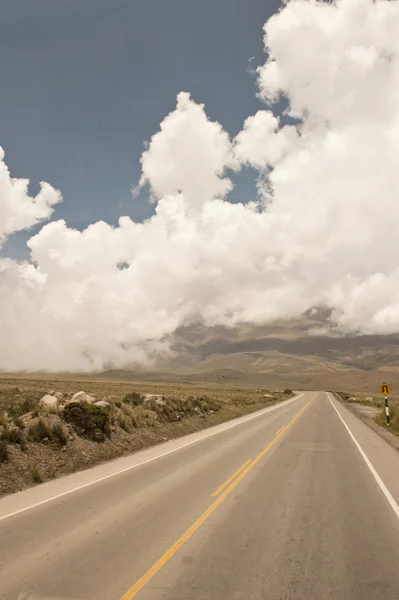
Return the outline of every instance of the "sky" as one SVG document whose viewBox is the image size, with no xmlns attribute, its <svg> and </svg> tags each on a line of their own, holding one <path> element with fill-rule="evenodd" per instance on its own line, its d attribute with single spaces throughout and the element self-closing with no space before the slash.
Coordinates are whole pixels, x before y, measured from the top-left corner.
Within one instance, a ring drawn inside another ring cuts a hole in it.
<svg viewBox="0 0 399 600">
<path fill-rule="evenodd" d="M 122 213 L 140 221 L 154 213 L 154 206 L 148 202 L 148 190 L 143 189 L 139 196 L 132 200 L 131 189 L 140 179 L 140 158 L 144 143 L 156 132 L 163 117 L 175 107 L 177 93 L 188 90 L 197 102 L 205 103 L 209 117 L 217 120 L 233 135 L 239 131 L 246 117 L 260 108 L 261 104 L 254 94 L 256 82 L 249 69 L 265 60 L 261 29 L 268 17 L 278 9 L 278 0 L 201 0 L 56 0 L 14 0 L 3 4 L 0 14 L 0 142 L 6 153 L 6 161 L 13 177 L 30 178 L 32 192 L 37 192 L 39 181 L 44 180 L 62 191 L 64 202 L 55 208 L 54 218 L 64 218 L 69 226 L 80 229 L 100 219 L 115 225 Z M 254 177 L 250 170 L 235 177 L 237 186 L 230 201 L 248 201 L 254 197 Z M 11 236 L 1 254 L 22 258 L 29 255 L 25 243 L 32 233 L 24 231 Z"/>
<path fill-rule="evenodd" d="M 280 8 L 264 2 L 111 2 L 63 2 L 30 3 L 17 0 L 1 15 L 0 190 L 0 371 L 100 371 L 105 368 L 156 364 L 159 358 L 171 356 L 173 333 L 181 327 L 201 322 L 205 327 L 271 324 L 320 308 L 330 317 L 313 334 L 349 336 L 399 334 L 399 238 L 394 231 L 399 219 L 399 3 L 386 0 L 290 0 Z"/>
</svg>

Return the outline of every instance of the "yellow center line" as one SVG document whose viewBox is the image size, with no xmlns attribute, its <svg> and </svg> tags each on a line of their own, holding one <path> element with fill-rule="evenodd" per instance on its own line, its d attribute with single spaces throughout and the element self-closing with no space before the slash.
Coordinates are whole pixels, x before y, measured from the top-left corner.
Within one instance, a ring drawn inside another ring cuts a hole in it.
<svg viewBox="0 0 399 600">
<path fill-rule="evenodd" d="M 276 433 L 276 435 L 279 435 L 286 427 L 284 424 Z"/>
<path fill-rule="evenodd" d="M 193 535 L 199 528 L 227 497 L 263 457 L 284 433 L 291 427 L 294 422 L 310 404 L 316 395 L 314 394 L 309 402 L 295 415 L 291 421 L 260 453 L 247 467 L 243 469 L 227 488 L 221 493 L 205 511 L 189 528 L 150 568 L 122 597 L 121 600 L 132 600 L 144 587 L 176 553 Z"/>
<path fill-rule="evenodd" d="M 219 495 L 231 482 L 252 460 L 253 459 L 247 459 L 230 477 L 226 480 L 225 481 L 219 488 L 210 495 L 213 497 L 215 497 Z"/>
</svg>

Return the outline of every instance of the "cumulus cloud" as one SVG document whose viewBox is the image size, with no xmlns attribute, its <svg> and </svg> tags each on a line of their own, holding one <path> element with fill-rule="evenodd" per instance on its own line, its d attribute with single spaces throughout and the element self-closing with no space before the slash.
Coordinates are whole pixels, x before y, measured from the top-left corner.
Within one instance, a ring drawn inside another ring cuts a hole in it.
<svg viewBox="0 0 399 600">
<path fill-rule="evenodd" d="M 220 124 L 209 121 L 204 110 L 204 105 L 199 105 L 192 101 L 188 93 L 180 93 L 177 98 L 177 108 L 165 118 L 161 124 L 159 133 L 155 134 L 148 149 L 143 154 L 141 160 L 142 170 L 141 185 L 148 183 L 155 197 L 159 199 L 169 194 L 174 194 L 180 191 L 190 199 L 190 204 L 197 207 L 216 197 L 224 198 L 232 188 L 231 180 L 222 177 L 225 169 L 236 165 L 231 149 L 230 137 L 223 129 Z"/>
<path fill-rule="evenodd" d="M 40 191 L 35 198 L 29 197 L 28 190 L 29 180 L 11 178 L 9 171 L 4 161 L 5 154 L 0 146 L 0 246 L 8 236 L 20 230 L 28 228 L 49 217 L 53 211 L 53 206 L 61 201 L 61 197 L 60 193 L 47 183 L 41 182 L 40 187 Z"/>
<path fill-rule="evenodd" d="M 105 365 L 147 361 L 168 350 L 168 336 L 179 326 L 201 319 L 207 325 L 233 325 L 243 322 L 263 323 L 299 315 L 316 305 L 331 308 L 331 324 L 344 333 L 399 333 L 399 243 L 394 226 L 399 222 L 399 101 L 399 4 L 382 0 L 339 0 L 335 3 L 292 0 L 265 24 L 266 63 L 258 68 L 258 94 L 269 107 L 248 118 L 235 139 L 206 116 L 204 106 L 196 104 L 186 92 L 178 95 L 176 110 L 167 116 L 143 153 L 141 186 L 147 184 L 157 209 L 154 216 L 141 224 L 122 216 L 117 228 L 98 222 L 81 232 L 71 230 L 63 221 L 48 223 L 28 242 L 32 263 L 0 260 L 0 367 L 7 369 L 101 370 Z M 0 188 L 0 232 L 4 236 L 48 217 L 60 195 L 45 183 L 37 199 L 27 198 L 25 182 L 10 180 L 4 165 L 2 178 L 10 183 Z M 232 186 L 227 170 L 248 166 L 257 169 L 261 177 L 267 176 L 267 193 L 272 201 L 266 205 L 258 198 L 246 204 L 231 204 L 227 198 Z M 287 114 L 298 124 L 284 127 L 269 105 L 283 95 L 288 103 Z"/>
<path fill-rule="evenodd" d="M 282 158 L 287 151 L 292 150 L 298 136 L 296 128 L 292 126 L 280 127 L 280 120 L 270 111 L 263 110 L 257 112 L 254 116 L 248 117 L 244 124 L 243 130 L 236 136 L 234 149 L 235 155 L 241 164 L 247 164 L 261 171 L 275 166 Z"/>
</svg>

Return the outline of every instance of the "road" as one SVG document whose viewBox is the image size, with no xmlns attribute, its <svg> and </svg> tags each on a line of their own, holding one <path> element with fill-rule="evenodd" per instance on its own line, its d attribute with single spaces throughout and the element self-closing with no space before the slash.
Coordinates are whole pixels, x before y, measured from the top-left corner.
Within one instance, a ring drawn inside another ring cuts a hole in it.
<svg viewBox="0 0 399 600">
<path fill-rule="evenodd" d="M 84 472 L 56 480 L 0 500 L 0 600 L 59 598 L 63 600 L 318 600 L 398 600 L 399 594 L 399 454 L 348 410 L 325 392 L 307 392 L 291 400 L 247 417 L 152 448 Z"/>
</svg>

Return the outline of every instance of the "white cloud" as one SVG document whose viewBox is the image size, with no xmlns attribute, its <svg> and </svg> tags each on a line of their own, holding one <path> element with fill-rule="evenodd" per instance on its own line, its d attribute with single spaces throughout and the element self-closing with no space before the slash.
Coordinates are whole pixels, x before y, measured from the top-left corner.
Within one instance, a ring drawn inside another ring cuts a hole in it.
<svg viewBox="0 0 399 600">
<path fill-rule="evenodd" d="M 210 199 L 217 197 L 223 198 L 232 189 L 231 180 L 221 177 L 227 167 L 235 167 L 229 136 L 218 123 L 209 122 L 202 105 L 195 104 L 187 93 L 180 93 L 177 98 L 177 108 L 165 118 L 158 133 L 154 135 L 148 148 L 141 157 L 142 170 L 141 185 L 149 184 L 155 197 L 159 199 L 167 195 L 182 192 L 189 197 L 191 205 L 198 207 Z"/>
<path fill-rule="evenodd" d="M 53 211 L 53 206 L 61 201 L 60 193 L 48 184 L 43 182 L 40 185 L 40 191 L 34 199 L 28 195 L 28 187 L 29 181 L 25 179 L 16 179 L 11 177 L 8 169 L 4 161 L 4 151 L 0 146 L 0 246 L 8 236 L 19 230 L 26 229 L 36 224 L 45 219 L 49 218 Z"/>
<path fill-rule="evenodd" d="M 235 139 L 235 145 L 234 149 L 235 155 L 242 164 L 247 164 L 261 171 L 278 163 L 289 149 L 291 150 L 297 139 L 297 129 L 291 126 L 286 126 L 280 129 L 279 119 L 270 111 L 261 110 L 257 112 L 254 116 L 248 117 L 244 124 L 243 130 L 239 133 Z"/>
<path fill-rule="evenodd" d="M 203 106 L 195 104 L 188 94 L 179 94 L 176 110 L 166 117 L 142 156 L 142 185 L 147 183 L 157 204 L 155 216 L 140 225 L 124 216 L 116 228 L 98 222 L 82 232 L 69 229 L 63 221 L 50 223 L 28 242 L 35 265 L 7 260 L 0 261 L 0 339 L 0 366 L 6 369 L 87 369 L 148 359 L 167 349 L 167 337 L 179 326 L 200 318 L 206 323 L 232 325 L 242 321 L 263 322 L 298 315 L 312 307 L 326 305 L 332 309 L 334 323 L 343 332 L 386 333 L 399 332 L 399 240 L 395 228 L 399 220 L 399 99 L 399 4 L 380 0 L 338 0 L 335 4 L 300 0 L 289 3 L 264 26 L 268 61 L 258 70 L 260 95 L 266 102 L 282 93 L 289 101 L 288 114 L 300 119 L 298 126 L 283 127 L 269 109 L 248 118 L 234 141 L 219 124 L 208 121 Z M 225 169 L 241 166 L 250 165 L 269 177 L 266 193 L 274 200 L 264 209 L 262 203 L 230 204 L 227 195 L 232 186 Z M 37 204 L 29 220 L 23 220 L 2 189 L 0 195 L 2 216 L 3 236 L 48 217 L 58 195 L 54 190 Z M 32 201 L 22 194 L 22 201 L 32 209 Z M 14 182 L 14 189 L 23 189 L 24 183 Z"/>
</svg>

